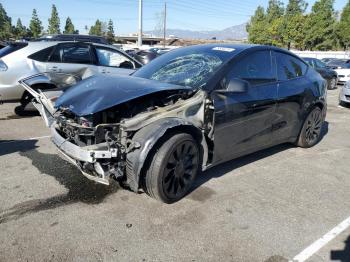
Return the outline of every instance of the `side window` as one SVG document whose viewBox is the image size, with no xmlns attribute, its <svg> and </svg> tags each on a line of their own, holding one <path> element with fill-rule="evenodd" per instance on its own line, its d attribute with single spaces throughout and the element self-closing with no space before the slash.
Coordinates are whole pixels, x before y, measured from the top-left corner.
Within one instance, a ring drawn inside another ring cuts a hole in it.
<svg viewBox="0 0 350 262">
<path fill-rule="evenodd" d="M 278 80 L 283 81 L 292 79 L 303 76 L 306 73 L 307 69 L 307 65 L 299 59 L 290 55 L 278 52 L 276 52 L 277 71 L 278 79 Z"/>
<path fill-rule="evenodd" d="M 28 58 L 41 62 L 47 62 L 49 58 L 49 57 L 52 52 L 54 48 L 55 47 L 49 47 L 35 53 L 29 56 L 28 57 Z"/>
<path fill-rule="evenodd" d="M 237 78 L 248 81 L 252 86 L 274 82 L 277 80 L 274 73 L 270 51 L 258 51 L 244 57 L 240 60 L 236 62 L 229 74 L 228 79 Z"/>
<path fill-rule="evenodd" d="M 50 58 L 50 62 L 74 63 L 81 64 L 91 64 L 92 62 L 91 56 L 90 53 L 90 46 L 88 45 L 78 44 L 80 45 L 72 44 L 61 44 L 63 45 L 58 45 L 53 54 L 52 54 Z"/>
<path fill-rule="evenodd" d="M 99 65 L 104 66 L 114 67 L 129 68 L 134 68 L 133 64 L 129 58 L 118 52 L 114 50 L 108 49 L 107 48 L 95 47 L 98 61 Z"/>
</svg>

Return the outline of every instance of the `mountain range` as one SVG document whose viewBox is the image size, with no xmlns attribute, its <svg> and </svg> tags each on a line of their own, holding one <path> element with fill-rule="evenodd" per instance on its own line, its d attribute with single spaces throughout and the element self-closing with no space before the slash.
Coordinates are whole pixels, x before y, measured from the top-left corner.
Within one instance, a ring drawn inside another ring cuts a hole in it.
<svg viewBox="0 0 350 262">
<path fill-rule="evenodd" d="M 218 40 L 242 40 L 247 38 L 248 34 L 246 30 L 246 23 L 238 25 L 237 25 L 226 28 L 222 30 L 202 31 L 198 31 L 182 29 L 167 29 L 167 36 L 173 36 L 185 39 L 211 39 L 215 37 Z M 157 36 L 161 36 L 161 33 L 158 31 L 147 31 L 146 34 L 151 34 Z"/>
</svg>

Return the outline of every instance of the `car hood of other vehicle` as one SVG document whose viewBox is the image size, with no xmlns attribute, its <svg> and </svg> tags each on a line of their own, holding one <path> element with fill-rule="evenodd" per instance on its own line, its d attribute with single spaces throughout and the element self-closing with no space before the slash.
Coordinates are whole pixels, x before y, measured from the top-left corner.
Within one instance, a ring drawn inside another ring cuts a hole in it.
<svg viewBox="0 0 350 262">
<path fill-rule="evenodd" d="M 65 108 L 78 116 L 84 116 L 93 114 L 143 96 L 163 91 L 185 90 L 189 90 L 189 88 L 181 86 L 130 76 L 112 76 L 94 75 L 82 81 L 70 88 L 61 96 L 57 100 L 54 107 L 60 109 Z"/>
</svg>

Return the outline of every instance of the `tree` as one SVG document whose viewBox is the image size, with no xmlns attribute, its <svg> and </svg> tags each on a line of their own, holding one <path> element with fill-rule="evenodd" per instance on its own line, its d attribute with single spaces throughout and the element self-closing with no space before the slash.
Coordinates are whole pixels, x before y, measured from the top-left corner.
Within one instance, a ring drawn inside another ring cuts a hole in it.
<svg viewBox="0 0 350 262">
<path fill-rule="evenodd" d="M 98 18 L 95 23 L 95 25 L 91 26 L 90 30 L 89 31 L 89 35 L 93 35 L 102 36 L 103 34 L 102 26 L 103 26 L 101 21 Z"/>
<path fill-rule="evenodd" d="M 12 30 L 11 19 L 7 14 L 1 3 L 0 4 L 0 39 L 5 40 L 9 39 L 12 35 Z"/>
<path fill-rule="evenodd" d="M 115 38 L 114 29 L 113 21 L 110 19 L 108 23 L 107 30 L 107 41 L 110 43 L 114 43 L 115 39 L 113 38 Z"/>
<path fill-rule="evenodd" d="M 345 50 L 350 47 L 350 1 L 348 1 L 341 14 L 340 20 L 338 25 L 337 28 L 337 35 L 340 42 L 340 44 L 344 49 Z"/>
<path fill-rule="evenodd" d="M 23 25 L 20 18 L 18 18 L 14 32 L 16 39 L 23 39 L 27 34 L 27 30 L 25 26 L 23 26 Z"/>
<path fill-rule="evenodd" d="M 249 42 L 253 43 L 254 44 L 267 44 L 271 42 L 268 36 L 268 32 L 267 31 L 268 25 L 264 8 L 262 6 L 258 6 L 256 10 L 254 15 L 252 16 L 250 21 L 247 25 L 248 38 Z"/>
<path fill-rule="evenodd" d="M 284 10 L 283 3 L 278 0 L 269 0 L 268 8 L 267 9 L 266 14 L 267 30 L 267 34 L 268 40 L 267 44 L 272 45 L 278 46 L 282 47 L 284 45 L 283 36 L 282 37 L 283 31 L 283 20 L 282 18 L 284 14 Z"/>
<path fill-rule="evenodd" d="M 49 23 L 48 28 L 48 33 L 51 34 L 60 34 L 60 20 L 57 9 L 55 5 L 52 5 L 51 17 L 48 20 Z"/>
<path fill-rule="evenodd" d="M 66 34 L 77 34 L 77 31 L 76 31 L 71 19 L 70 18 L 69 16 L 66 20 L 65 28 L 64 29 L 63 33 Z"/>
<path fill-rule="evenodd" d="M 305 39 L 308 48 L 312 49 L 323 50 L 330 50 L 336 45 L 336 41 L 335 32 L 336 22 L 335 15 L 333 7 L 334 0 L 320 0 L 316 1 L 312 8 L 312 10 L 305 23 L 306 32 Z"/>
<path fill-rule="evenodd" d="M 35 38 L 39 37 L 41 34 L 43 29 L 42 24 L 42 23 L 38 17 L 36 9 L 33 9 L 32 17 L 29 26 L 31 35 Z"/>
<path fill-rule="evenodd" d="M 296 22 L 300 21 L 307 7 L 307 3 L 303 0 L 289 0 L 284 17 L 284 21 L 283 38 L 286 44 L 288 49 L 290 49 L 292 45 L 296 43 L 297 39 L 295 38 L 300 37 L 296 35 L 296 34 L 298 30 L 302 30 L 301 34 L 304 34 L 304 28 L 299 26 L 301 25 L 300 24 Z"/>
</svg>

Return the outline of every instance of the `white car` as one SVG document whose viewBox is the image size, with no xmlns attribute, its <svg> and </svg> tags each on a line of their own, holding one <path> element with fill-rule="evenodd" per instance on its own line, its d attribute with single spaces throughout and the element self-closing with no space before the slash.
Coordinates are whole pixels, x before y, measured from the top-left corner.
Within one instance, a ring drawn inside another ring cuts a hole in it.
<svg viewBox="0 0 350 262">
<path fill-rule="evenodd" d="M 21 110 L 26 109 L 27 105 L 31 102 L 32 96 L 22 88 L 18 81 L 26 77 L 45 72 L 52 73 L 70 74 L 78 76 L 100 74 L 98 73 L 113 75 L 129 75 L 142 65 L 137 61 L 122 51 L 110 45 L 87 42 L 72 42 L 46 41 L 42 42 L 13 43 L 0 50 L 0 101 L 5 102 L 11 102 L 19 101 L 21 104 Z M 52 83 L 42 82 L 38 82 L 31 88 L 35 89 L 48 90 L 57 88 Z"/>
<path fill-rule="evenodd" d="M 350 105 L 350 81 L 347 81 L 343 87 L 341 89 L 339 95 L 339 101 L 341 105 Z"/>
<path fill-rule="evenodd" d="M 343 64 L 345 65 L 341 68 L 339 68 L 333 69 L 337 72 L 338 76 L 338 84 L 343 85 L 345 85 L 346 82 L 350 80 L 350 64 Z M 344 68 L 344 67 L 348 67 L 349 68 Z"/>
</svg>

